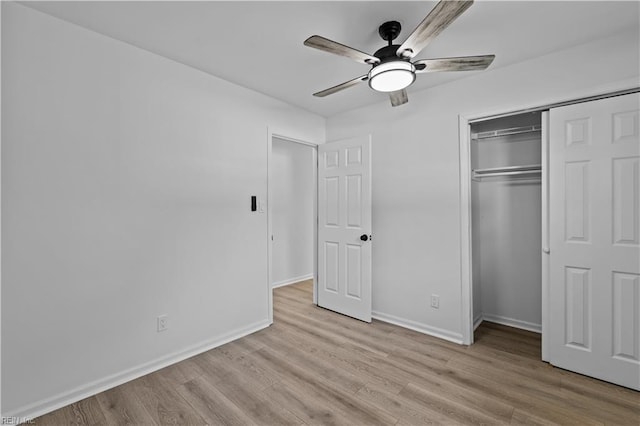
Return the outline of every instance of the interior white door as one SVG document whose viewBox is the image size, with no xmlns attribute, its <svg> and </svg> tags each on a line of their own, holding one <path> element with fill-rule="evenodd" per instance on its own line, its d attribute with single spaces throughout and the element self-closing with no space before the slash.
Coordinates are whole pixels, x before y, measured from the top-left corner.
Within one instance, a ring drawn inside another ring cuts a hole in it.
<svg viewBox="0 0 640 426">
<path fill-rule="evenodd" d="M 318 305 L 323 307 L 367 322 L 371 322 L 371 256 L 372 252 L 371 233 L 371 142 L 368 136 L 327 143 L 318 146 Z"/>
<path fill-rule="evenodd" d="M 639 215 L 640 181 L 639 94 L 631 94 L 552 109 L 550 113 L 549 181 L 550 187 L 550 344 L 550 364 L 635 389 L 640 389 L 640 219 Z"/>
</svg>

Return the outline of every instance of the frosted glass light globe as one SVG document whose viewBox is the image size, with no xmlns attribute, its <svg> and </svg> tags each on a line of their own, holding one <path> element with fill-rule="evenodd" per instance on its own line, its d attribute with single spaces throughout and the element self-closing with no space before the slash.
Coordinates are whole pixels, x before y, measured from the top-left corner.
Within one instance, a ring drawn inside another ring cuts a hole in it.
<svg viewBox="0 0 640 426">
<path fill-rule="evenodd" d="M 409 62 L 403 61 L 393 61 L 380 64 L 370 70 L 368 77 L 368 82 L 370 87 L 375 90 L 381 92 L 391 92 L 404 89 L 413 83 L 415 79 L 415 66 Z"/>
</svg>

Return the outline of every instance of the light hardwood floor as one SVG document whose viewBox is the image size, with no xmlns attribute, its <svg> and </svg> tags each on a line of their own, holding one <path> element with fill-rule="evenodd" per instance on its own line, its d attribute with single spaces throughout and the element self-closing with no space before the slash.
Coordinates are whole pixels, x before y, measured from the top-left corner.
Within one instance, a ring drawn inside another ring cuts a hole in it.
<svg viewBox="0 0 640 426">
<path fill-rule="evenodd" d="M 311 302 L 311 281 L 274 290 L 274 324 L 269 328 L 36 419 L 38 425 L 93 424 L 249 424 L 272 425 L 303 424 L 343 425 L 504 424 L 593 424 L 640 425 L 640 393 L 558 369 L 540 361 L 540 338 L 537 334 L 485 322 L 476 332 L 476 343 L 468 348 L 378 321 L 368 324 L 315 307 Z"/>
</svg>

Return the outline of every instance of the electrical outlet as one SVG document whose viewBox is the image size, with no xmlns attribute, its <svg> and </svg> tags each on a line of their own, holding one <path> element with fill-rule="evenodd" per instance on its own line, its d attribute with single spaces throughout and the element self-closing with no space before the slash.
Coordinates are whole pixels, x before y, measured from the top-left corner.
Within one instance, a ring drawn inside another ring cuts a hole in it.
<svg viewBox="0 0 640 426">
<path fill-rule="evenodd" d="M 167 330 L 168 326 L 168 316 L 166 315 L 162 315 L 157 317 L 157 331 L 160 332 Z"/>
<path fill-rule="evenodd" d="M 434 294 L 432 294 L 431 297 L 431 307 L 435 309 L 439 309 L 439 296 Z"/>
</svg>

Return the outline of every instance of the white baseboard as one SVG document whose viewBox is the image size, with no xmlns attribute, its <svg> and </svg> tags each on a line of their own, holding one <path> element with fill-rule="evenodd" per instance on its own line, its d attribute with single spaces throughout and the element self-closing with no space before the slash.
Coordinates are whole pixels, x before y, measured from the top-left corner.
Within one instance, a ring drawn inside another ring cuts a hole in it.
<svg viewBox="0 0 640 426">
<path fill-rule="evenodd" d="M 542 333 L 542 325 L 506 317 L 482 313 L 480 323 L 477 324 L 479 325 L 482 321 L 486 321 L 508 326 L 529 331 L 537 333 Z"/>
<path fill-rule="evenodd" d="M 446 340 L 458 344 L 463 344 L 463 338 L 461 333 L 455 333 L 451 331 L 429 326 L 412 320 L 402 318 L 379 312 L 372 312 L 372 318 L 378 320 L 396 325 L 428 335 Z"/>
<path fill-rule="evenodd" d="M 275 288 L 284 286 L 307 280 L 314 278 L 314 277 L 313 273 L 309 273 L 311 274 L 308 274 L 297 277 L 282 280 L 272 283 L 272 288 Z"/>
<path fill-rule="evenodd" d="M 129 369 L 83 385 L 57 395 L 19 408 L 2 414 L 2 418 L 9 418 L 32 419 L 117 386 L 204 352 L 255 332 L 268 327 L 271 323 L 265 320 L 244 327 L 210 340 L 204 341 L 181 350 Z"/>
<path fill-rule="evenodd" d="M 473 330 L 475 331 L 480 325 L 483 321 L 483 315 L 481 314 L 474 319 L 474 326 Z"/>
</svg>

